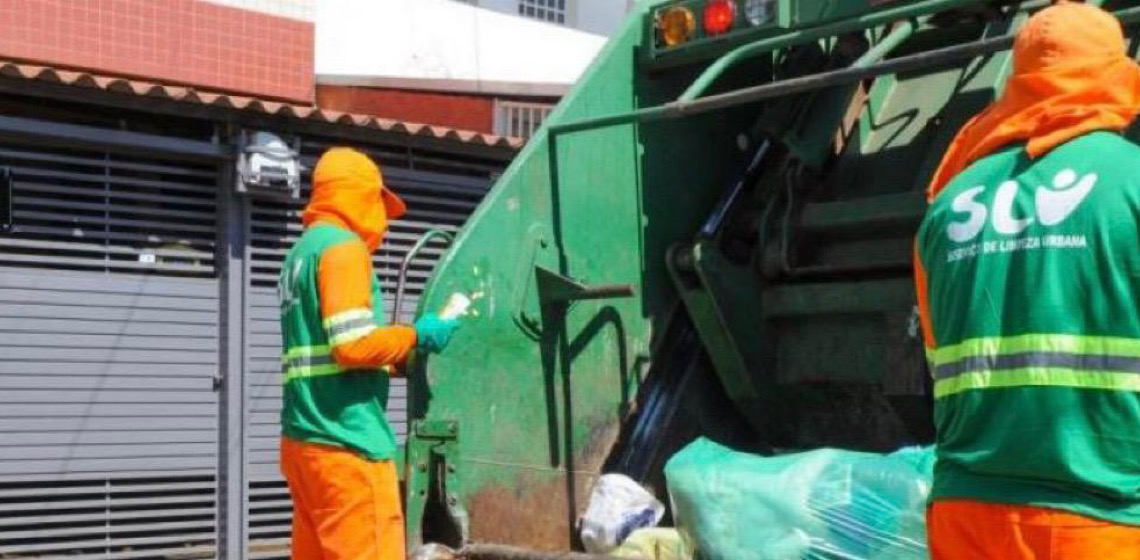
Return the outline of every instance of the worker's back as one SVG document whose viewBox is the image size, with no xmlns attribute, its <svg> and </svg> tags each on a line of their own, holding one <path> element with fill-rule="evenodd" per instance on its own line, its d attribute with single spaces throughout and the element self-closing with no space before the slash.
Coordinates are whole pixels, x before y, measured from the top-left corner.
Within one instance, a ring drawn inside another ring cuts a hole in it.
<svg viewBox="0 0 1140 560">
<path fill-rule="evenodd" d="M 1070 141 L 1032 162 L 1018 144 L 981 159 L 959 174 L 934 201 L 918 234 L 918 255 L 929 280 L 926 292 L 939 447 L 935 499 L 958 498 L 1051 507 L 1131 524 L 1140 524 L 1140 372 L 1140 260 L 1138 222 L 1140 215 L 1140 149 L 1115 133 L 1095 132 Z"/>
</svg>

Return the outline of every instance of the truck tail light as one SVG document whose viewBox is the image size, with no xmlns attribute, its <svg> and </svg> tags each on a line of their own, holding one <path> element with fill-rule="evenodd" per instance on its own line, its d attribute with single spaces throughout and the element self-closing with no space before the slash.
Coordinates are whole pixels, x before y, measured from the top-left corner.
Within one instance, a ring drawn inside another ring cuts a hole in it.
<svg viewBox="0 0 1140 560">
<path fill-rule="evenodd" d="M 704 28 L 707 35 L 712 36 L 720 35 L 726 33 L 732 29 L 735 23 L 736 17 L 736 6 L 734 0 L 710 0 L 705 6 L 703 14 L 703 18 Z"/>
<path fill-rule="evenodd" d="M 656 26 L 660 45 L 666 47 L 673 47 L 687 42 L 693 38 L 696 28 L 695 16 L 691 10 L 685 7 L 670 7 L 658 11 L 656 15 Z"/>
</svg>

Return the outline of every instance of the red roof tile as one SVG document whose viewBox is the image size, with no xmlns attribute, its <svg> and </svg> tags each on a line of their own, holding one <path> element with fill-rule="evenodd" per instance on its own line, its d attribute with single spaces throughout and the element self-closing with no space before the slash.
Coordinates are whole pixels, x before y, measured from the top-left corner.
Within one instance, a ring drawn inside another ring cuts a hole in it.
<svg viewBox="0 0 1140 560">
<path fill-rule="evenodd" d="M 0 77 L 32 80 L 95 89 L 124 94 L 165 99 L 176 101 L 328 123 L 360 127 L 472 144 L 518 149 L 525 143 L 522 139 L 429 125 L 384 119 L 366 115 L 352 114 L 243 96 L 203 91 L 181 86 L 164 85 L 145 81 L 113 77 L 0 60 Z"/>
</svg>

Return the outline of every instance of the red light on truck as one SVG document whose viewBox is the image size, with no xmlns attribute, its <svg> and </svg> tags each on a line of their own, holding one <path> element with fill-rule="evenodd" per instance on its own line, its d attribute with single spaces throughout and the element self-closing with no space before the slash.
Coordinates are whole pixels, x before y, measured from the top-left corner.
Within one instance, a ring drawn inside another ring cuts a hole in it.
<svg viewBox="0 0 1140 560">
<path fill-rule="evenodd" d="M 735 23 L 736 15 L 736 6 L 734 0 L 710 0 L 705 6 L 703 14 L 703 21 L 706 34 L 710 36 L 714 36 L 723 34 L 731 30 Z"/>
</svg>

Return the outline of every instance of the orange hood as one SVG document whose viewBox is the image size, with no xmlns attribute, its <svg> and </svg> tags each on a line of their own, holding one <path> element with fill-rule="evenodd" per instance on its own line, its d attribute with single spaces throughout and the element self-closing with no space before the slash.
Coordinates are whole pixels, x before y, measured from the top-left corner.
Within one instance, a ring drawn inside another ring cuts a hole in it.
<svg viewBox="0 0 1140 560">
<path fill-rule="evenodd" d="M 1098 8 L 1082 4 L 1062 2 L 1032 16 L 1017 35 L 1013 49 L 1013 71 L 1000 98 L 964 126 L 950 145 L 929 186 L 927 199 L 932 200 L 951 179 L 975 161 L 1011 143 L 1025 141 L 1028 156 L 1033 159 L 1076 137 L 1095 130 L 1124 130 L 1140 111 L 1140 67 L 1128 57 L 1120 23 L 1110 14 Z"/>
<path fill-rule="evenodd" d="M 330 223 L 346 227 L 358 235 L 372 252 L 379 246 L 387 229 L 389 219 L 397 219 L 404 213 L 406 208 L 402 200 L 384 186 L 379 167 L 367 156 L 353 148 L 330 148 L 323 154 L 312 173 L 312 189 L 310 201 L 303 214 L 303 222 L 306 227 L 317 222 Z"/>
</svg>

